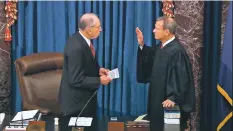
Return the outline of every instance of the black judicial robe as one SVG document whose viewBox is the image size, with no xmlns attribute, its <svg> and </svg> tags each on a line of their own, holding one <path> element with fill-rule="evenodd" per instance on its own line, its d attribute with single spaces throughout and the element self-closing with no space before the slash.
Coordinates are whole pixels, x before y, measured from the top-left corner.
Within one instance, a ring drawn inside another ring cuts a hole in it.
<svg viewBox="0 0 233 131">
<path fill-rule="evenodd" d="M 169 99 L 176 103 L 180 108 L 184 112 L 190 112 L 194 111 L 195 107 L 195 96 L 194 92 L 195 92 L 193 79 L 193 75 L 190 61 L 188 56 L 183 46 L 179 43 L 177 39 L 175 39 L 166 45 L 161 49 L 161 44 L 150 47 L 146 45 L 144 45 L 142 50 L 138 47 L 137 64 L 137 81 L 140 83 L 149 83 L 148 102 L 147 116 L 150 121 L 154 121 L 157 123 L 164 123 L 164 109 L 162 105 L 162 102 Z"/>
</svg>

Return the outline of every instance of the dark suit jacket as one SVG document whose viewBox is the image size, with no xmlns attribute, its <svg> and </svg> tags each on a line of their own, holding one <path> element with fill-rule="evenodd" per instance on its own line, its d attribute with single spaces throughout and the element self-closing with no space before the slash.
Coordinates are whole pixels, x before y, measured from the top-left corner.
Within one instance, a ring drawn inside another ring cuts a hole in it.
<svg viewBox="0 0 233 131">
<path fill-rule="evenodd" d="M 100 84 L 99 70 L 99 66 L 95 56 L 95 59 L 92 54 L 91 50 L 84 38 L 81 36 L 79 32 L 71 36 L 67 41 L 64 51 L 64 61 L 63 70 L 60 88 L 59 93 L 59 100 L 61 111 L 64 114 L 68 115 L 77 114 L 80 112 L 87 102 L 98 88 Z M 85 109 L 85 111 L 91 112 L 95 112 L 96 108 L 97 99 L 95 95 L 91 101 Z M 87 115 L 89 114 L 84 114 Z"/>
</svg>

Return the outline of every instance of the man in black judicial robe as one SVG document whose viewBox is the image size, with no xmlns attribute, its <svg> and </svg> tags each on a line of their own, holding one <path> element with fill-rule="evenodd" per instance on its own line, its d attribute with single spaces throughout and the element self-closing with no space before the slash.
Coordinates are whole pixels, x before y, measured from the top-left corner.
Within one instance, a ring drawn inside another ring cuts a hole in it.
<svg viewBox="0 0 233 131">
<path fill-rule="evenodd" d="M 157 19 L 153 32 L 155 36 L 155 39 L 160 40 L 161 44 L 150 47 L 145 44 L 143 40 L 143 35 L 139 28 L 136 28 L 136 32 L 139 45 L 138 51 L 137 62 L 137 81 L 140 83 L 149 83 L 147 119 L 151 121 L 151 126 L 156 128 L 150 128 L 154 131 L 162 131 L 164 123 L 164 108 L 170 108 L 176 105 L 180 107 L 181 116 L 180 121 L 180 127 L 183 131 L 190 116 L 190 114 L 195 108 L 195 91 L 194 86 L 192 69 L 190 61 L 188 55 L 183 47 L 175 37 L 175 32 L 177 24 L 174 19 L 164 16 Z"/>
</svg>

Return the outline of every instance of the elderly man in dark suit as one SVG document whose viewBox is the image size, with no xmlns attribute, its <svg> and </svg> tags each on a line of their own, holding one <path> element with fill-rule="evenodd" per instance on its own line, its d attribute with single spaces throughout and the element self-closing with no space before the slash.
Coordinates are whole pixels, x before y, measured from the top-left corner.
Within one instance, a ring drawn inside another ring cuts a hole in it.
<svg viewBox="0 0 233 131">
<path fill-rule="evenodd" d="M 111 80 L 107 75 L 108 69 L 100 68 L 97 60 L 95 51 L 93 46 L 90 40 L 97 38 L 102 30 L 100 20 L 95 14 L 91 13 L 86 13 L 80 18 L 79 25 L 79 31 L 68 38 L 64 51 L 64 61 L 63 70 L 60 88 L 59 94 L 59 98 L 60 108 L 63 116 L 66 116 L 67 119 L 65 123 L 63 120 L 63 124 L 68 125 L 69 118 L 73 116 L 77 117 L 80 113 L 85 106 L 85 108 L 81 114 L 81 116 L 86 116 L 92 117 L 96 116 L 97 98 L 96 93 L 101 84 L 106 86 Z M 86 106 L 86 104 L 89 100 L 89 102 Z"/>
</svg>

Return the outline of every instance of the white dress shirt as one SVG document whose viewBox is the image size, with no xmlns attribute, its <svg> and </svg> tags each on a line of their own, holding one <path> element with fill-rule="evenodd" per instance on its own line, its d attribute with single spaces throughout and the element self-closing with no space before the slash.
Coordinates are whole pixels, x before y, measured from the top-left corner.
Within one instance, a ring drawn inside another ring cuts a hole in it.
<svg viewBox="0 0 233 131">
<path fill-rule="evenodd" d="M 175 37 L 174 35 L 173 37 L 164 43 L 163 44 L 163 48 L 165 46 L 176 38 Z"/>
<path fill-rule="evenodd" d="M 79 31 L 79 32 L 83 38 L 84 38 L 90 48 L 90 44 L 92 42 L 87 38 Z"/>
</svg>

